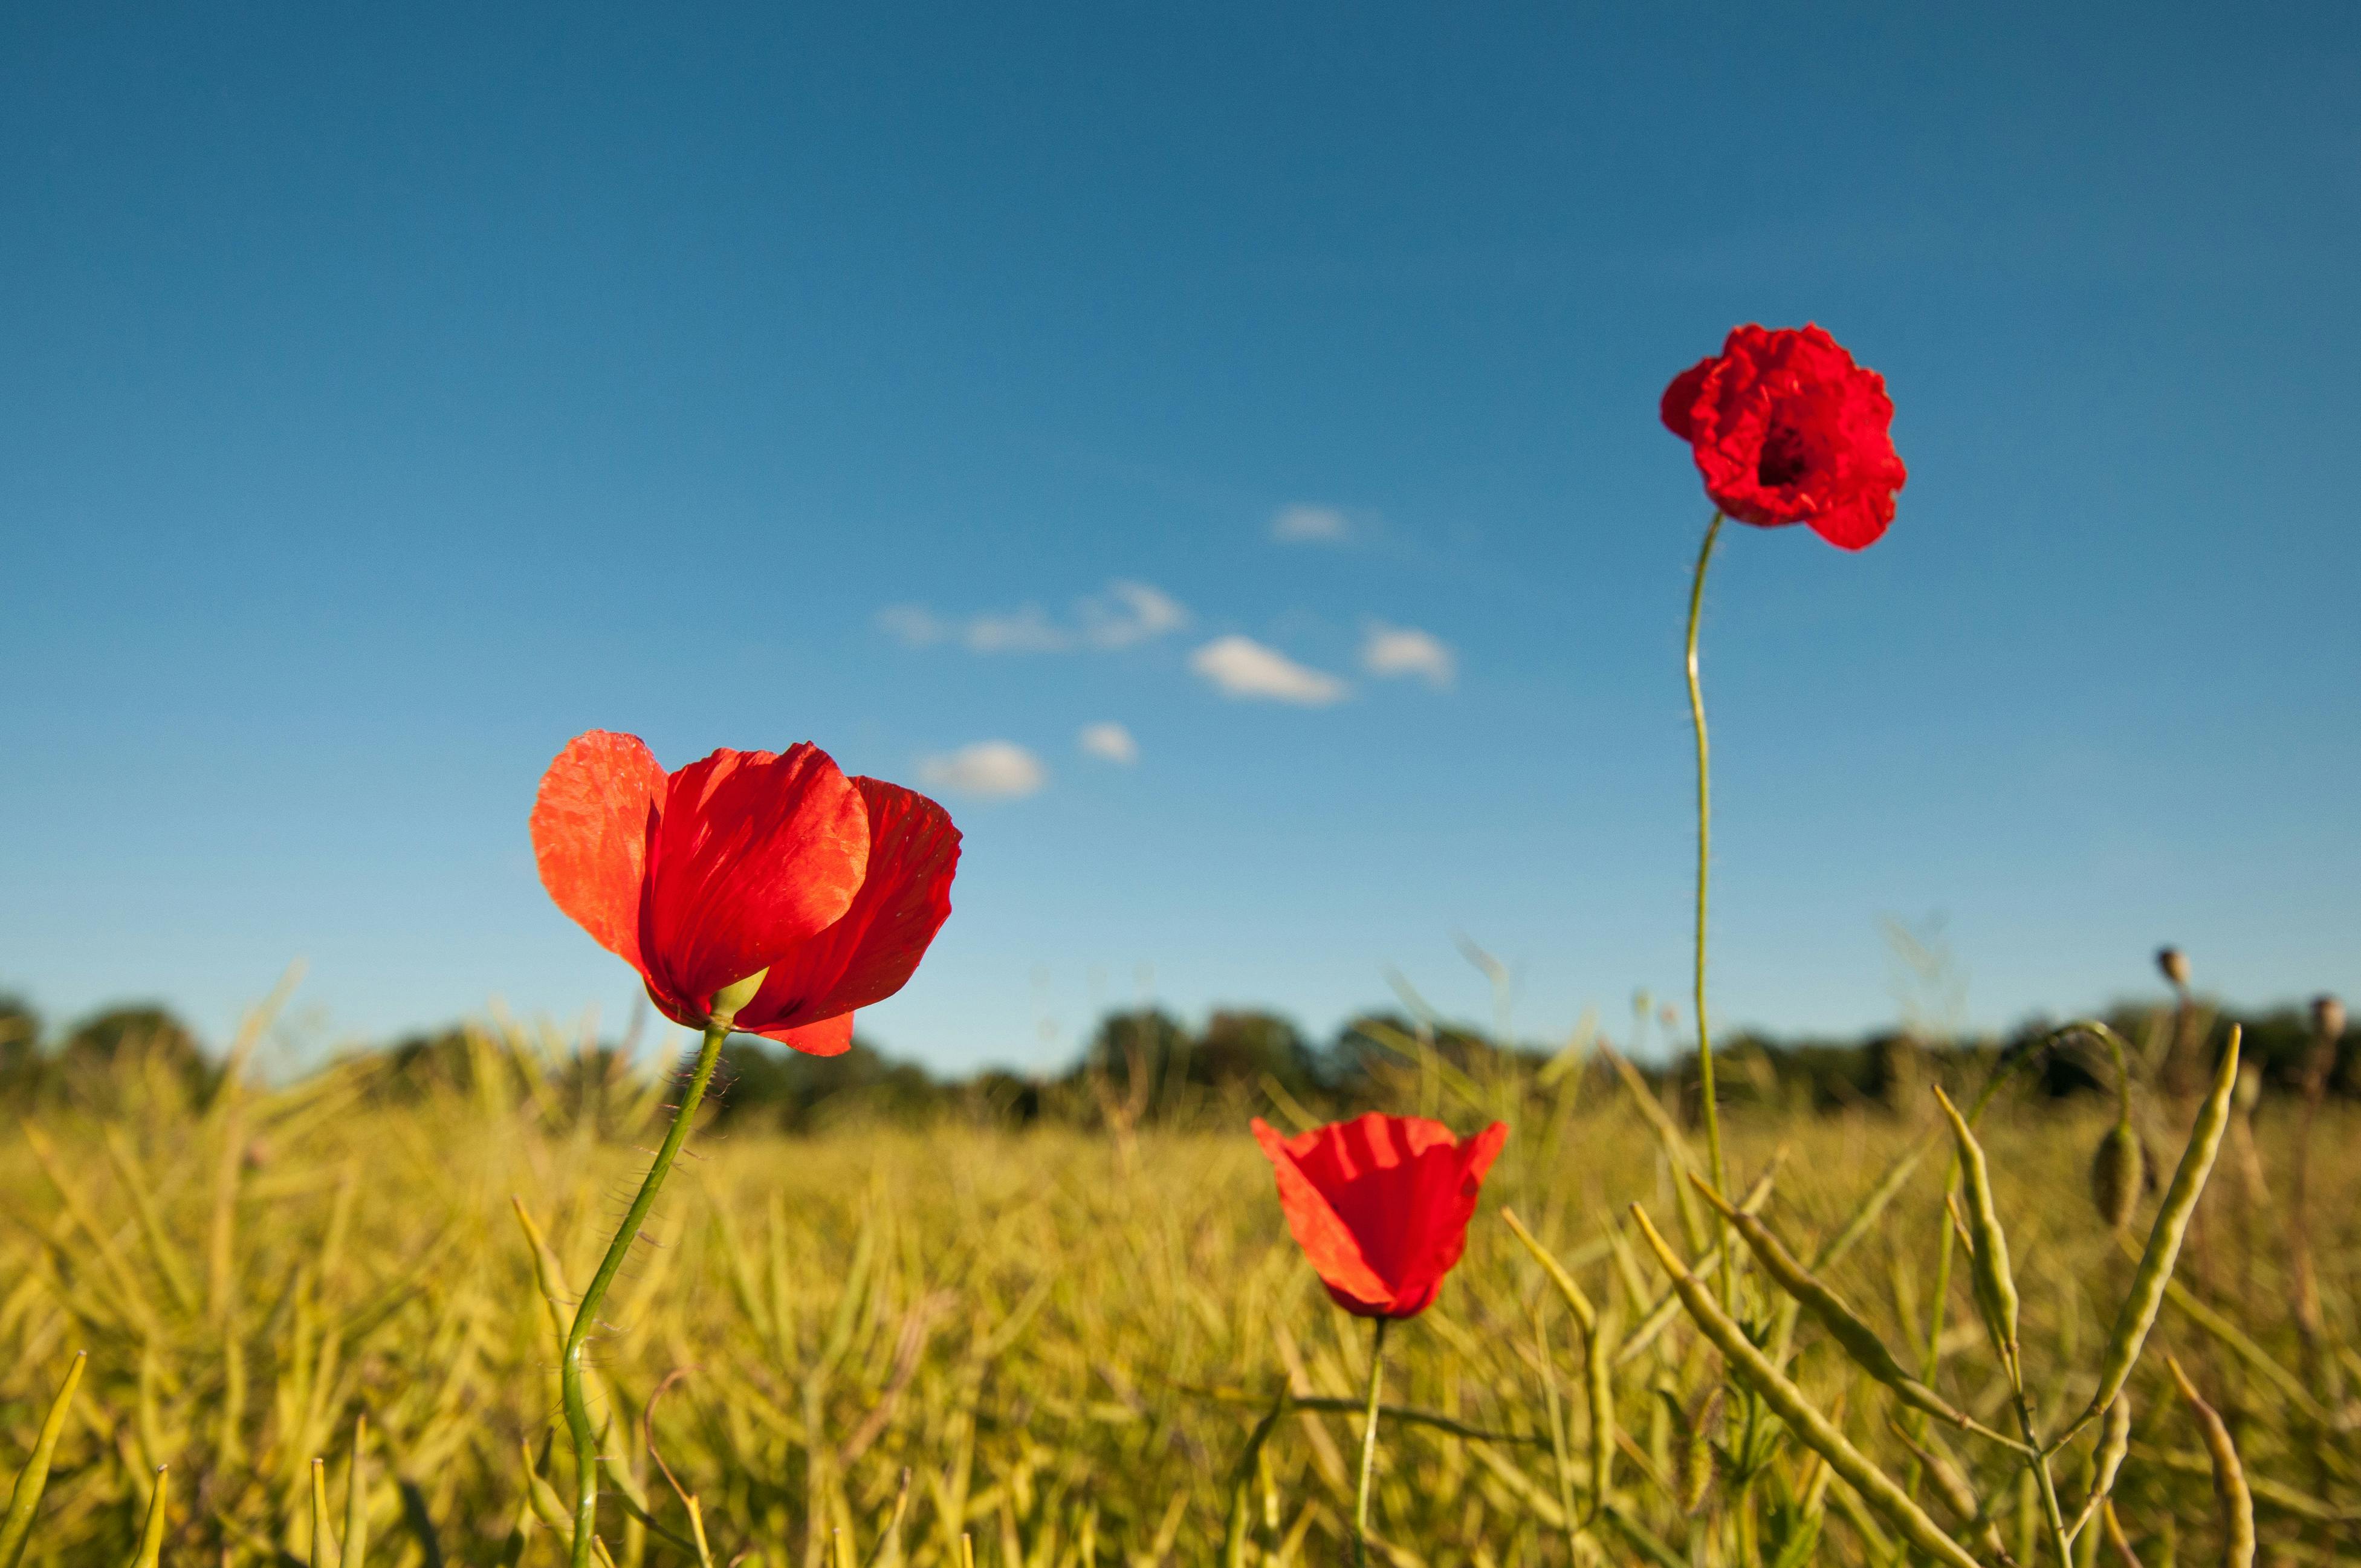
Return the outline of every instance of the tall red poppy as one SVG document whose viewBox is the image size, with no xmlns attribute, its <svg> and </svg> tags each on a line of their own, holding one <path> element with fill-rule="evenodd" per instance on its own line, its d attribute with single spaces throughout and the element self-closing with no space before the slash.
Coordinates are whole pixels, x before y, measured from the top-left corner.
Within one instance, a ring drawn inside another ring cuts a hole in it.
<svg viewBox="0 0 2361 1568">
<path fill-rule="evenodd" d="M 1889 434 L 1894 410 L 1881 376 L 1856 364 L 1850 353 L 1817 325 L 1774 331 L 1750 323 L 1731 330 L 1719 355 L 1704 359 L 1675 378 L 1662 399 L 1662 422 L 1689 444 L 1710 498 L 1730 517 L 1763 527 L 1805 522 L 1831 544 L 1856 551 L 1876 542 L 1894 518 L 1896 494 L 1907 477 Z"/>
<path fill-rule="evenodd" d="M 1463 1142 L 1438 1121 L 1372 1113 L 1285 1138 L 1257 1117 L 1252 1132 L 1273 1168 L 1288 1228 L 1339 1306 L 1359 1316 L 1392 1319 L 1413 1317 L 1433 1303 L 1443 1279 L 1460 1259 L 1482 1182 L 1510 1131 L 1498 1122 Z"/>
<path fill-rule="evenodd" d="M 827 753 L 806 742 L 779 754 L 720 750 L 668 775 L 636 736 L 591 730 L 570 742 L 544 775 L 531 818 L 541 880 L 560 908 L 642 975 L 650 999 L 669 1019 L 699 1029 L 712 1022 L 714 993 L 761 972 L 761 986 L 735 1013 L 734 1026 L 815 1055 L 838 1055 L 851 1045 L 853 1011 L 890 996 L 906 983 L 947 916 L 961 837 L 937 803 L 889 783 L 843 775 Z"/>
</svg>

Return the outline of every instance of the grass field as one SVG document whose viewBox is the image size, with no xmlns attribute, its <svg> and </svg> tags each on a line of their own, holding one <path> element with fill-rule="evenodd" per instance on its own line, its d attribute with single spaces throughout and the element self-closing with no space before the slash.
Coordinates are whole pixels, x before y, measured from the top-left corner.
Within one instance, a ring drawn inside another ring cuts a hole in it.
<svg viewBox="0 0 2361 1568">
<path fill-rule="evenodd" d="M 1367 1325 L 1333 1308 L 1288 1236 L 1245 1117 L 1276 1109 L 1240 1101 L 1177 1129 L 842 1128 L 810 1141 L 730 1130 L 693 1142 L 607 1311 L 593 1395 L 612 1473 L 601 1529 L 617 1563 L 697 1563 L 691 1516 L 650 1456 L 643 1423 L 701 1516 L 715 1563 L 1122 1563 L 1347 1561 Z M 173 1081 L 126 1067 L 100 1104 L 44 1110 L 0 1146 L 0 1476 L 24 1462 L 75 1351 L 89 1352 L 23 1560 L 33 1564 L 133 1562 L 158 1464 L 170 1467 L 166 1563 L 333 1562 L 313 1522 L 315 1456 L 336 1536 L 365 1528 L 368 1563 L 561 1563 L 570 1464 L 555 1386 L 557 1328 L 644 1165 L 664 1081 L 583 1085 L 530 1039 L 484 1035 L 462 1080 L 390 1093 L 381 1062 L 357 1059 L 279 1091 L 232 1088 L 193 1105 Z M 1679 1132 L 1642 1116 L 1634 1086 L 1593 1063 L 1545 1083 L 1518 1072 L 1404 1076 L 1401 1095 L 1466 1129 L 1497 1114 L 1515 1128 L 1442 1299 L 1389 1338 L 1386 1400 L 1383 1431 L 1372 1560 L 1406 1563 L 1901 1562 L 1895 1530 L 1757 1401 L 1739 1394 L 1621 1212 L 1636 1200 L 1690 1259 L 1712 1245 L 1715 1226 L 1678 1200 Z M 2130 1449 L 2114 1496 L 2122 1548 L 2096 1523 L 2075 1539 L 2078 1561 L 2235 1561 L 2203 1428 L 2165 1368 L 2169 1350 L 2234 1442 L 2266 1562 L 2330 1562 L 2361 1523 L 2352 1420 L 2356 1124 L 2330 1107 L 2310 1186 L 2323 1330 L 2298 1334 L 2286 1236 L 2292 1096 L 2235 1118 L 2152 1343 L 2132 1376 Z M 1766 1216 L 1807 1257 L 1914 1149 L 1926 1152 L 1828 1278 L 1908 1364 L 1939 1345 L 1935 1388 L 1987 1425 L 2008 1426 L 2009 1394 L 1940 1206 L 1952 1146 L 1930 1098 L 1908 1113 L 1730 1120 L 1733 1189 L 1771 1181 Z M 2022 1299 L 2025 1377 L 2040 1422 L 2055 1430 L 2085 1401 L 2155 1197 L 2121 1238 L 2096 1217 L 2087 1171 L 2109 1116 L 2003 1093 L 1982 1123 Z M 1984 1562 L 2050 1556 L 2033 1475 L 1996 1443 L 1917 1420 L 1807 1316 L 1789 1320 L 1796 1384 L 1861 1451 Z M 1601 1490 L 1586 1343 L 1560 1293 L 1499 1214 L 1521 1216 L 1607 1315 L 1614 1435 Z M 1758 1340 L 1779 1345 L 1781 1297 L 1750 1267 L 1735 1299 Z M 2169 1175 L 2193 1106 L 2143 1097 L 2142 1116 Z M 2068 1514 L 2087 1486 L 2096 1426 L 2057 1456 Z M 1944 1498 L 1966 1487 L 1985 1519 L 1961 1521 Z M 359 1417 L 359 1507 L 346 1511 Z"/>
</svg>

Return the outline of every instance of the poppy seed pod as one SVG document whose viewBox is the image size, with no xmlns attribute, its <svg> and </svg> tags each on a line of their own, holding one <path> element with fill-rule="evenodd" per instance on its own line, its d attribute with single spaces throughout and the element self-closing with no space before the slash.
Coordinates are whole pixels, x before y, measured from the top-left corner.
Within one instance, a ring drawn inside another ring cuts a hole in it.
<svg viewBox="0 0 2361 1568">
<path fill-rule="evenodd" d="M 2190 979 L 2190 968 L 2185 955 L 2178 948 L 2167 946 L 2158 949 L 2156 958 L 2158 967 L 2169 982 L 2177 990 L 2186 989 Z"/>
<path fill-rule="evenodd" d="M 2341 999 L 2332 994 L 2322 994 L 2313 999 L 2311 1011 L 2316 1035 L 2322 1039 L 2332 1043 L 2341 1040 L 2347 1027 L 2346 1013 Z"/>
<path fill-rule="evenodd" d="M 2120 1230 L 2130 1224 L 2143 1183 L 2146 1163 L 2140 1144 L 2128 1121 L 2118 1121 L 2104 1135 L 2096 1149 L 2091 1168 L 2091 1188 L 2094 1205 L 2103 1220 L 2113 1229 Z"/>
</svg>

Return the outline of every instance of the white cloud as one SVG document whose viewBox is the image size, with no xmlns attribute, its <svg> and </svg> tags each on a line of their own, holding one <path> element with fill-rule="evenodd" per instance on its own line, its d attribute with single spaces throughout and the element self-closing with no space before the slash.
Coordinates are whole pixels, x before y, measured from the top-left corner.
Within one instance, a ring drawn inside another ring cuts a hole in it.
<svg viewBox="0 0 2361 1568">
<path fill-rule="evenodd" d="M 1084 753 L 1126 767 L 1137 762 L 1138 755 L 1137 742 L 1126 727 L 1119 723 L 1109 721 L 1087 725 L 1079 733 L 1078 744 Z"/>
<path fill-rule="evenodd" d="M 976 653 L 1023 653 L 1064 652 L 1081 648 L 1116 650 L 1152 641 L 1189 625 L 1191 615 L 1184 606 L 1162 590 L 1143 582 L 1117 579 L 1100 593 L 1076 600 L 1071 622 L 1055 620 L 1036 604 L 1007 612 L 988 612 L 947 621 L 924 606 L 908 604 L 887 607 L 875 617 L 879 628 L 911 648 L 920 648 L 954 641 Z"/>
<path fill-rule="evenodd" d="M 1136 581 L 1115 581 L 1103 594 L 1080 601 L 1077 607 L 1085 639 L 1094 646 L 1110 649 L 1126 647 L 1166 634 L 1188 625 L 1190 614 L 1179 602 L 1155 587 Z"/>
<path fill-rule="evenodd" d="M 1204 644 L 1191 656 L 1191 667 L 1232 698 L 1265 699 L 1314 707 L 1334 704 L 1348 695 L 1349 686 L 1336 676 L 1301 665 L 1279 652 L 1243 636 L 1232 634 Z"/>
<path fill-rule="evenodd" d="M 1456 655 L 1449 646 L 1424 630 L 1370 623 L 1360 653 L 1362 668 L 1371 674 L 1382 677 L 1419 676 L 1438 689 L 1452 686 L 1456 675 Z"/>
<path fill-rule="evenodd" d="M 919 764 L 919 778 L 930 788 L 984 798 L 1015 799 L 1037 793 L 1047 781 L 1047 770 L 1038 757 L 1023 747 L 1008 740 L 988 740 L 972 743 L 950 753 L 923 758 Z"/>
<path fill-rule="evenodd" d="M 1027 606 L 1009 615 L 978 615 L 966 623 L 961 639 L 971 651 L 981 652 L 1027 652 L 1061 651 L 1071 641 L 1066 633 L 1050 623 L 1038 606 Z"/>
<path fill-rule="evenodd" d="M 1270 526 L 1271 537 L 1279 542 L 1338 543 L 1347 541 L 1353 532 L 1350 520 L 1344 511 L 1332 506 L 1298 502 L 1279 509 L 1273 516 Z"/>
<path fill-rule="evenodd" d="M 943 641 L 951 631 L 923 605 L 905 604 L 887 607 L 877 613 L 875 620 L 880 629 L 906 645 L 915 648 L 924 647 Z"/>
</svg>

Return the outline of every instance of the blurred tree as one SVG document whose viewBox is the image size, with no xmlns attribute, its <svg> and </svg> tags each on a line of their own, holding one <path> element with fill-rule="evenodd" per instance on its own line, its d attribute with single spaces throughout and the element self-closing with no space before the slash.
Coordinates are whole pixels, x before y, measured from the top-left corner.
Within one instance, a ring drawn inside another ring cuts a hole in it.
<svg viewBox="0 0 2361 1568">
<path fill-rule="evenodd" d="M 1134 1120 L 1170 1098 L 1185 1076 L 1191 1043 L 1186 1031 L 1169 1014 L 1158 1009 L 1144 1008 L 1109 1014 L 1101 1022 L 1085 1049 L 1079 1073 L 1120 1105 L 1128 1108 Z"/>
<path fill-rule="evenodd" d="M 1187 1060 L 1187 1080 L 1210 1087 L 1258 1086 L 1267 1077 L 1300 1097 L 1318 1088 L 1317 1059 L 1292 1022 L 1275 1014 L 1248 1010 L 1225 1010 L 1213 1013 L 1195 1041 Z"/>
<path fill-rule="evenodd" d="M 20 998 L 11 995 L 0 995 L 0 1096 L 14 1101 L 29 1096 L 38 1086 L 42 1067 L 39 1051 L 41 1024 L 38 1015 Z"/>
<path fill-rule="evenodd" d="M 150 1090 L 175 1092 L 192 1100 L 210 1094 L 221 1070 L 205 1054 L 194 1035 L 169 1010 L 153 1004 L 115 1007 L 98 1014 L 76 1025 L 66 1036 L 54 1059 L 55 1073 L 69 1093 L 108 1105 L 119 1102 L 121 1091 L 136 1080 Z"/>
<path fill-rule="evenodd" d="M 945 1104 L 945 1091 L 917 1064 L 891 1060 L 857 1036 L 848 1051 L 832 1058 L 812 1057 L 741 1034 L 726 1044 L 716 1079 L 717 1122 L 756 1125 L 767 1124 L 782 1131 L 802 1133 L 850 1119 L 916 1121 Z"/>
</svg>

